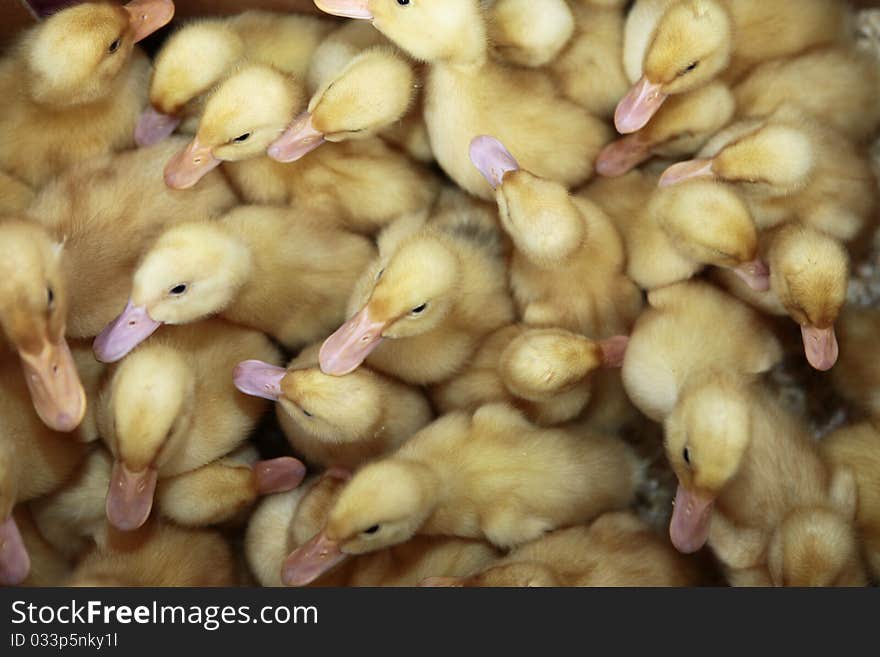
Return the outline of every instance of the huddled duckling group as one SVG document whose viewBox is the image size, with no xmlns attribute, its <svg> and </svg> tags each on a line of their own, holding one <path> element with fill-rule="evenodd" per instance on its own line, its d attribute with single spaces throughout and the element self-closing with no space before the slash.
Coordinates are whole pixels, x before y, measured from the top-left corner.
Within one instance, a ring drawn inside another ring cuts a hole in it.
<svg viewBox="0 0 880 657">
<path fill-rule="evenodd" d="M 92 0 L 64 8 L 23 33 L 0 63 L 0 584 L 88 586 L 863 586 L 880 579 L 880 309 L 846 304 L 850 274 L 877 230 L 878 188 L 868 150 L 880 124 L 880 60 L 856 43 L 853 9 L 837 0 L 314 0 L 324 16 L 256 11 L 181 23 L 149 57 L 136 43 L 169 24 L 173 0 L 133 0 L 125 5 Z M 785 369 L 843 408 L 830 432 L 790 402 L 775 375 Z"/>
</svg>

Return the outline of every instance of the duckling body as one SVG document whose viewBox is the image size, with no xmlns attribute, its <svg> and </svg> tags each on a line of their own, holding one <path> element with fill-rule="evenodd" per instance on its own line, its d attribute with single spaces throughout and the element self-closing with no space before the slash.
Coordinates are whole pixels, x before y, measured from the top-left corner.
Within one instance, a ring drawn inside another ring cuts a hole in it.
<svg viewBox="0 0 880 657">
<path fill-rule="evenodd" d="M 880 326 L 880 313 L 875 309 L 849 306 L 842 312 L 838 326 L 840 349 L 840 360 L 832 372 L 832 383 L 836 392 L 858 411 L 872 418 L 880 417 L 880 367 L 876 359 L 872 357 L 876 347 L 876 336 Z"/>
<path fill-rule="evenodd" d="M 24 210 L 32 200 L 34 195 L 33 189 L 21 181 L 10 175 L 0 171 L 0 213 L 5 214 L 12 214 Z"/>
</svg>

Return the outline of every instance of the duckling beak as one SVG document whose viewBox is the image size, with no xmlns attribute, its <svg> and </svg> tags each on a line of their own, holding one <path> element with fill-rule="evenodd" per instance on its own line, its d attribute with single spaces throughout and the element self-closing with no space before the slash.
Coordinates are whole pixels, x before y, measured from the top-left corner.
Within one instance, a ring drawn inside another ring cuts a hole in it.
<svg viewBox="0 0 880 657">
<path fill-rule="evenodd" d="M 175 6 L 172 0 L 133 0 L 122 7 L 129 13 L 135 44 L 150 35 L 170 22 L 175 12 Z"/>
<path fill-rule="evenodd" d="M 602 355 L 602 365 L 607 368 L 621 368 L 624 362 L 629 340 L 629 336 L 616 336 L 599 342 Z"/>
<path fill-rule="evenodd" d="M 325 143 L 324 134 L 314 128 L 311 114 L 307 112 L 300 115 L 275 142 L 269 146 L 267 153 L 271 159 L 284 163 L 295 162 L 318 148 Z"/>
<path fill-rule="evenodd" d="M 125 310 L 102 331 L 96 338 L 93 344 L 93 351 L 96 357 L 100 362 L 111 363 L 119 361 L 155 332 L 163 324 L 150 318 L 145 306 L 135 306 L 130 299 Z"/>
<path fill-rule="evenodd" d="M 72 432 L 78 427 L 85 414 L 87 402 L 85 392 L 80 381 L 76 366 L 66 342 L 63 338 L 55 345 L 47 339 L 43 342 L 39 353 L 34 354 L 23 351 L 19 351 L 27 384 L 35 410 L 42 421 L 53 430 L 61 432 Z"/>
<path fill-rule="evenodd" d="M 106 502 L 106 514 L 110 524 L 122 531 L 132 531 L 142 526 L 147 520 L 151 512 L 158 476 L 157 470 L 149 467 L 140 472 L 132 472 L 123 462 L 116 460 L 113 466 Z"/>
<path fill-rule="evenodd" d="M 716 177 L 713 167 L 715 162 L 710 159 L 696 159 L 694 160 L 678 163 L 666 169 L 659 180 L 659 187 L 667 187 L 681 183 L 685 181 L 697 178 L 714 178 Z"/>
<path fill-rule="evenodd" d="M 287 586 L 295 587 L 308 585 L 337 565 L 346 560 L 349 556 L 341 551 L 339 543 L 328 538 L 325 532 L 321 532 L 312 539 L 295 550 L 288 556 L 283 565 L 281 576 L 282 582 Z"/>
<path fill-rule="evenodd" d="M 174 116 L 161 113 L 152 107 L 149 107 L 142 113 L 135 130 L 134 136 L 137 144 L 142 147 L 151 146 L 164 140 L 172 134 L 180 123 L 180 119 Z"/>
<path fill-rule="evenodd" d="M 756 259 L 733 269 L 734 273 L 739 277 L 753 290 L 760 292 L 767 292 L 770 288 L 770 270 L 768 265 L 760 259 Z"/>
<path fill-rule="evenodd" d="M 356 19 L 373 20 L 373 15 L 369 8 L 369 0 L 314 0 L 317 8 L 326 13 L 337 16 L 348 18 Z"/>
<path fill-rule="evenodd" d="M 429 577 L 421 581 L 420 587 L 440 588 L 451 587 L 455 587 L 459 588 L 465 586 L 464 582 L 464 578 L 450 577 Z"/>
<path fill-rule="evenodd" d="M 169 161 L 165 169 L 164 175 L 167 186 L 173 189 L 183 190 L 192 188 L 208 173 L 219 166 L 223 162 L 214 156 L 211 148 L 202 145 L 196 136 L 187 148 L 176 155 Z"/>
<path fill-rule="evenodd" d="M 814 369 L 825 372 L 832 369 L 838 360 L 839 348 L 834 327 L 823 329 L 807 326 L 802 326 L 802 334 L 807 360 Z"/>
<path fill-rule="evenodd" d="M 618 177 L 624 175 L 652 156 L 652 144 L 643 138 L 639 132 L 609 143 L 600 153 L 596 163 L 596 170 L 602 177 Z"/>
<path fill-rule="evenodd" d="M 281 383 L 287 374 L 287 370 L 261 361 L 252 360 L 243 362 L 236 366 L 233 376 L 234 384 L 239 391 L 247 395 L 258 397 L 272 401 L 277 401 L 282 395 Z"/>
<path fill-rule="evenodd" d="M 261 461 L 252 466 L 256 481 L 257 490 L 260 495 L 265 495 L 290 491 L 298 487 L 306 476 L 306 466 L 300 461 L 291 457 L 281 457 L 276 459 Z"/>
<path fill-rule="evenodd" d="M 690 554 L 699 551 L 708 540 L 711 521 L 711 514 L 715 499 L 690 491 L 679 484 L 675 499 L 672 518 L 670 524 L 670 537 L 673 544 L 678 551 L 684 554 Z"/>
<path fill-rule="evenodd" d="M 382 341 L 382 333 L 388 323 L 372 320 L 368 305 L 341 327 L 323 343 L 319 353 L 319 362 L 321 370 L 324 374 L 335 376 L 344 376 L 356 370 L 379 345 Z"/>
<path fill-rule="evenodd" d="M 470 145 L 470 159 L 491 186 L 496 189 L 502 185 L 504 177 L 508 172 L 516 171 L 520 168 L 516 160 L 501 142 L 493 137 L 484 135 L 474 138 Z"/>
<path fill-rule="evenodd" d="M 615 126 L 620 134 L 628 134 L 636 132 L 646 126 L 661 107 L 668 96 L 661 91 L 663 85 L 650 82 L 646 77 L 642 77 L 630 90 L 618 104 L 615 113 Z"/>
<path fill-rule="evenodd" d="M 0 524 L 0 586 L 15 586 L 21 583 L 28 575 L 30 571 L 30 558 L 14 518 L 10 515 L 7 519 Z"/>
</svg>

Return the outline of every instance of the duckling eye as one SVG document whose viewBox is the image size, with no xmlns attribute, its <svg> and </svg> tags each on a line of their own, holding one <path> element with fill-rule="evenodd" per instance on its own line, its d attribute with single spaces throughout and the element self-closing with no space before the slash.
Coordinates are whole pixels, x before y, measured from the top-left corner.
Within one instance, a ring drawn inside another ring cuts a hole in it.
<svg viewBox="0 0 880 657">
<path fill-rule="evenodd" d="M 187 285 L 183 284 L 180 284 L 170 289 L 170 294 L 177 296 L 184 294 L 187 290 Z"/>
<path fill-rule="evenodd" d="M 364 534 L 371 535 L 375 534 L 379 531 L 380 527 L 381 526 L 377 524 L 377 525 L 372 526 L 367 529 L 363 532 Z"/>
<path fill-rule="evenodd" d="M 429 304 L 425 303 L 415 308 L 411 311 L 411 315 L 416 316 L 417 316 L 421 314 L 427 309 L 428 305 Z"/>
<path fill-rule="evenodd" d="M 410 0 L 397 0 L 398 4 L 401 6 L 407 6 L 410 4 Z"/>
<path fill-rule="evenodd" d="M 683 451 L 683 457 L 685 461 L 688 465 L 691 465 L 689 450 L 686 446 Z"/>
<path fill-rule="evenodd" d="M 303 414 L 308 417 L 311 418 L 313 417 L 313 414 L 304 409 L 301 409 Z"/>
<path fill-rule="evenodd" d="M 121 44 L 121 40 L 122 39 L 118 38 L 112 42 L 108 48 L 108 53 L 112 54 L 118 51 L 119 48 Z"/>
<path fill-rule="evenodd" d="M 690 64 L 682 70 L 679 74 L 680 75 L 684 75 L 694 70 L 698 67 L 699 63 L 699 61 Z"/>
<path fill-rule="evenodd" d="M 47 304 L 49 309 L 51 310 L 53 306 L 55 297 L 54 294 L 53 290 L 50 286 L 48 289 L 47 287 Z"/>
<path fill-rule="evenodd" d="M 246 141 L 250 138 L 251 134 L 252 133 L 246 133 L 244 134 L 239 136 L 233 139 L 232 140 L 233 143 L 241 143 Z"/>
</svg>

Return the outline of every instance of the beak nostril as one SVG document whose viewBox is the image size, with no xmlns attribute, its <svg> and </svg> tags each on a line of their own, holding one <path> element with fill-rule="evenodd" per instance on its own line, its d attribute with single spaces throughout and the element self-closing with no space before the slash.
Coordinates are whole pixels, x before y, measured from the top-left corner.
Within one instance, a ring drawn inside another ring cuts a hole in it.
<svg viewBox="0 0 880 657">
<path fill-rule="evenodd" d="M 128 326 L 132 327 L 136 326 L 136 321 L 134 320 L 132 320 L 128 322 Z"/>
</svg>

